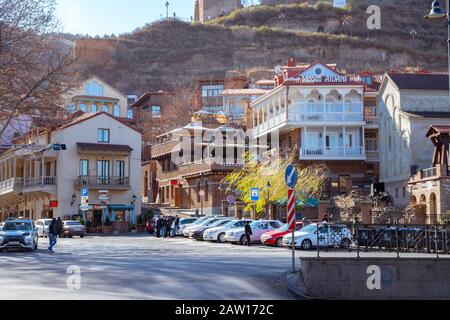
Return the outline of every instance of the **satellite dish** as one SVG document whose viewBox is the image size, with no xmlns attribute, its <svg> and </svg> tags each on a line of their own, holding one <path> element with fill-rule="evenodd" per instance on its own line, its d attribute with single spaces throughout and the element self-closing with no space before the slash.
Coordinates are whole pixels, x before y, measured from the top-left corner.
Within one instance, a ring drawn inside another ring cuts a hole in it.
<svg viewBox="0 0 450 320">
<path fill-rule="evenodd" d="M 282 69 L 280 65 L 277 65 L 275 68 L 275 73 L 278 75 L 282 73 Z"/>
</svg>

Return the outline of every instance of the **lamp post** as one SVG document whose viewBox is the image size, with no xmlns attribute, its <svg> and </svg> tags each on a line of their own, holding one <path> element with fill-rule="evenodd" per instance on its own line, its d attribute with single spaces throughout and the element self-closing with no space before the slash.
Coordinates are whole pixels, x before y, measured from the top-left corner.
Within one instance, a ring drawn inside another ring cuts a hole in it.
<svg viewBox="0 0 450 320">
<path fill-rule="evenodd" d="M 449 12 L 450 6 L 450 0 L 446 0 L 446 12 L 443 12 L 440 6 L 440 2 L 438 0 L 434 0 L 432 4 L 432 8 L 429 14 L 425 16 L 425 19 L 431 20 L 435 20 L 440 21 L 446 18 L 447 18 L 448 36 L 447 42 L 448 48 L 448 58 L 449 78 L 450 76 L 450 16 Z M 449 101 L 450 99 L 450 77 L 449 79 Z"/>
<path fill-rule="evenodd" d="M 170 5 L 168 1 L 165 3 L 166 9 L 166 18 L 168 21 L 169 17 L 169 5 Z"/>
<path fill-rule="evenodd" d="M 270 190 L 271 184 L 269 180 L 266 185 L 267 189 L 268 198 L 267 201 L 267 212 L 269 216 L 267 217 L 270 219 L 272 219 L 271 213 L 270 196 Z"/>
</svg>

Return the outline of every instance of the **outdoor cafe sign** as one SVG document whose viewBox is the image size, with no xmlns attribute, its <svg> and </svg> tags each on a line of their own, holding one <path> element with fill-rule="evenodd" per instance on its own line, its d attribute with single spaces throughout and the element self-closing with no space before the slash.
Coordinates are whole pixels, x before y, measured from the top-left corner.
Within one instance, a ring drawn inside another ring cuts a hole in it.
<svg viewBox="0 0 450 320">
<path fill-rule="evenodd" d="M 324 83 L 342 83 L 357 82 L 361 82 L 361 78 L 357 76 L 349 77 L 351 76 L 323 76 L 317 75 L 319 76 L 303 76 L 293 79 L 303 84 Z"/>
</svg>

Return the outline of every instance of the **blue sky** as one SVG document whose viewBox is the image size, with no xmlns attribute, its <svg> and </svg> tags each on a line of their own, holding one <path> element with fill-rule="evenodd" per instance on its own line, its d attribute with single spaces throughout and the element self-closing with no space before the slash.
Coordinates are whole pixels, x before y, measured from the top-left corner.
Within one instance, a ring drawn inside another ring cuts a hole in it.
<svg viewBox="0 0 450 320">
<path fill-rule="evenodd" d="M 57 15 L 62 25 L 64 32 L 76 34 L 88 34 L 92 36 L 108 34 L 120 34 L 133 31 L 135 29 L 155 20 L 159 20 L 161 15 L 166 16 L 165 0 L 57 0 L 58 6 L 57 11 Z M 194 0 L 169 0 L 169 15 L 172 16 L 174 11 L 178 17 L 190 20 L 194 13 Z"/>
</svg>

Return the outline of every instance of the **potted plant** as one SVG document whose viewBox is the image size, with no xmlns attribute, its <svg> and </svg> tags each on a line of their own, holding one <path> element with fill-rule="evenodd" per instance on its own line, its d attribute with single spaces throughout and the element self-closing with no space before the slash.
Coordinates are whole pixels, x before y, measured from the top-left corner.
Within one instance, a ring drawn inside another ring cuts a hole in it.
<svg viewBox="0 0 450 320">
<path fill-rule="evenodd" d="M 136 229 L 137 233 L 142 233 L 144 228 L 143 227 L 143 217 L 142 215 L 143 214 L 139 215 L 138 220 L 138 224 L 137 222 Z"/>
<path fill-rule="evenodd" d="M 111 234 L 113 231 L 113 229 L 111 221 L 109 216 L 107 216 L 104 223 L 102 228 L 102 232 L 105 234 Z"/>
</svg>

